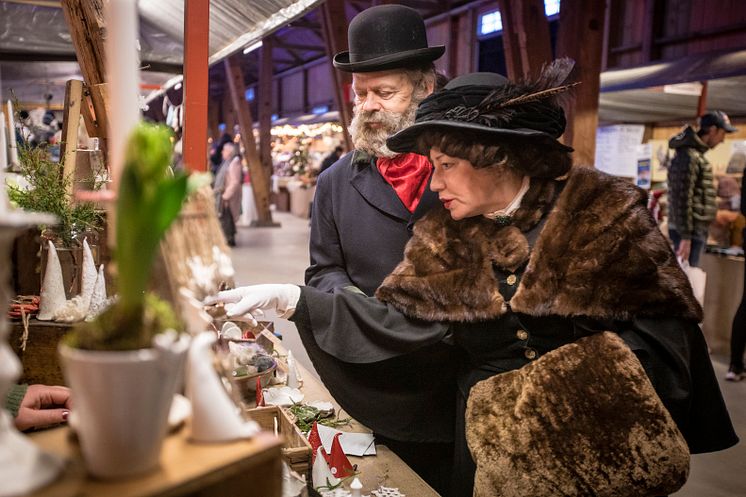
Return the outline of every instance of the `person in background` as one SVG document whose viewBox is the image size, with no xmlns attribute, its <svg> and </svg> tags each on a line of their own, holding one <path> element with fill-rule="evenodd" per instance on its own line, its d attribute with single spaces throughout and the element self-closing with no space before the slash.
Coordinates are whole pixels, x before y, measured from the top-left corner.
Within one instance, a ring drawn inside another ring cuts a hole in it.
<svg viewBox="0 0 746 497">
<path fill-rule="evenodd" d="M 332 165 L 337 162 L 343 153 L 344 149 L 341 145 L 337 145 L 334 149 L 329 155 L 324 158 L 322 162 L 320 167 L 319 174 L 327 169 Z"/>
<path fill-rule="evenodd" d="M 240 158 L 237 153 L 236 143 L 227 142 L 223 145 L 221 154 L 223 159 L 215 177 L 214 188 L 216 208 L 227 243 L 232 247 L 236 247 L 236 227 L 241 211 L 242 185 L 242 167 Z"/>
<path fill-rule="evenodd" d="M 66 422 L 68 419 L 71 407 L 71 397 L 69 388 L 61 386 L 50 386 L 35 384 L 37 385 L 13 385 L 6 397 L 5 406 L 14 418 L 15 427 L 22 431 L 51 426 Z"/>
<path fill-rule="evenodd" d="M 716 177 L 716 215 L 709 227 L 707 239 L 709 243 L 730 251 L 741 251 L 741 233 L 743 216 L 739 213 L 740 199 L 740 187 L 738 179 L 730 175 L 721 175 Z"/>
<path fill-rule="evenodd" d="M 173 151 L 171 162 L 171 167 L 174 172 L 184 171 L 183 152 L 183 138 L 181 133 L 177 132 L 174 136 L 175 141 Z"/>
<path fill-rule="evenodd" d="M 223 160 L 222 151 L 223 148 L 226 143 L 234 143 L 230 135 L 224 132 L 212 149 L 210 156 L 210 172 L 212 172 L 213 176 L 217 175 L 220 166 Z"/>
<path fill-rule="evenodd" d="M 310 263 L 305 275 L 306 284 L 327 293 L 343 287 L 353 287 L 370 296 L 401 259 L 414 222 L 437 203 L 437 196 L 427 188 L 432 169 L 428 158 L 417 154 L 393 152 L 386 145 L 386 138 L 413 123 L 418 103 L 434 90 L 436 83 L 434 61 L 444 54 L 445 46 L 429 46 L 424 21 L 417 11 L 406 6 L 390 4 L 371 7 L 361 12 L 350 22 L 348 32 L 349 50 L 334 55 L 333 63 L 336 69 L 352 73 L 352 88 L 355 94 L 352 123 L 349 128 L 354 148 L 319 175 L 311 214 Z M 420 423 L 430 415 L 429 403 L 444 402 L 444 408 L 454 415 L 452 380 L 454 374 L 451 346 L 436 343 L 433 355 L 414 353 L 399 361 L 395 380 L 418 384 L 422 397 L 400 399 L 390 378 L 369 377 L 368 384 L 379 383 L 379 406 L 402 413 L 394 422 L 375 431 L 377 441 L 388 446 L 434 488 L 443 495 L 452 460 L 453 423 Z M 361 374 L 351 367 L 343 374 L 354 376 Z"/>
<path fill-rule="evenodd" d="M 242 189 L 242 200 L 241 215 L 239 225 L 242 226 L 249 226 L 258 219 L 258 216 L 253 191 L 250 172 L 247 167 L 243 166 Z"/>
<path fill-rule="evenodd" d="M 746 292 L 742 292 L 741 301 L 733 320 L 730 343 L 730 358 L 729 369 L 725 378 L 728 381 L 738 382 L 746 377 L 744 370 L 744 354 L 746 347 Z M 743 216 L 746 216 L 746 196 L 744 190 L 746 186 L 746 173 L 742 177 L 740 204 L 740 211 Z M 744 229 L 742 240 L 745 254 L 746 252 L 746 229 Z M 746 278 L 746 265 L 744 277 Z"/>
<path fill-rule="evenodd" d="M 723 111 L 708 111 L 700 119 L 698 131 L 688 125 L 669 141 L 669 148 L 676 150 L 668 170 L 669 206 L 668 230 L 670 239 L 678 256 L 692 266 L 698 266 L 700 256 L 706 242 L 708 228 L 716 214 L 716 196 L 713 180 L 713 171 L 711 165 L 704 155 L 708 151 L 724 141 L 725 134 L 737 131 L 731 124 L 729 118 Z"/>
</svg>

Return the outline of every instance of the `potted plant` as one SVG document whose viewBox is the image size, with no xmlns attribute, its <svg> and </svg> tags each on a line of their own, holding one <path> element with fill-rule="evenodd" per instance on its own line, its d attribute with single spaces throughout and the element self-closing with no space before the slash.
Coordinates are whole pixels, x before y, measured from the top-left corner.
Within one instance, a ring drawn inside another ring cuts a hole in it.
<svg viewBox="0 0 746 497">
<path fill-rule="evenodd" d="M 164 127 L 142 124 L 133 133 L 127 147 L 116 206 L 116 239 L 114 255 L 117 271 L 118 299 L 93 321 L 79 324 L 65 338 L 60 348 L 64 373 L 73 393 L 74 419 L 87 467 L 94 476 L 106 478 L 126 476 L 147 471 L 157 466 L 162 441 L 166 433 L 168 411 L 181 376 L 188 339 L 176 332 L 183 328 L 169 304 L 146 292 L 160 240 L 179 213 L 187 193 L 187 177 L 182 173 L 173 175 L 169 168 L 171 153 L 170 132 Z"/>
<path fill-rule="evenodd" d="M 65 176 L 63 163 L 52 161 L 46 147 L 20 146 L 19 150 L 20 176 L 24 184 L 12 181 L 7 184 L 8 199 L 18 207 L 30 212 L 44 212 L 54 214 L 58 220 L 56 225 L 41 225 L 38 230 L 32 228 L 26 236 L 19 241 L 19 274 L 25 275 L 37 272 L 40 268 L 43 275 L 46 257 L 42 256 L 40 265 L 37 257 L 30 254 L 37 254 L 39 245 L 42 247 L 42 254 L 46 253 L 47 242 L 39 244 L 39 230 L 42 240 L 51 240 L 57 249 L 62 267 L 65 291 L 68 299 L 80 291 L 80 282 L 77 277 L 83 255 L 82 242 L 87 237 L 95 255 L 97 237 L 103 223 L 103 214 L 90 202 L 76 202 L 73 196 L 71 185 L 73 178 L 69 175 Z M 23 286 L 17 289 L 20 293 L 39 294 L 40 279 L 20 278 Z M 103 183 L 93 171 L 91 178 L 85 179 L 94 189 L 99 189 Z"/>
</svg>

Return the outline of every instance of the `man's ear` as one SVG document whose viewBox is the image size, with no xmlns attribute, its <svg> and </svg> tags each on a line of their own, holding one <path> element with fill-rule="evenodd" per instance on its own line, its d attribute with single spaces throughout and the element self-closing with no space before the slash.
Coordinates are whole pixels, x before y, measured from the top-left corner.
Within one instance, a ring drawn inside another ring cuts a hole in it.
<svg viewBox="0 0 746 497">
<path fill-rule="evenodd" d="M 433 79 L 428 81 L 426 86 L 428 95 L 433 93 L 435 85 L 435 79 Z"/>
</svg>

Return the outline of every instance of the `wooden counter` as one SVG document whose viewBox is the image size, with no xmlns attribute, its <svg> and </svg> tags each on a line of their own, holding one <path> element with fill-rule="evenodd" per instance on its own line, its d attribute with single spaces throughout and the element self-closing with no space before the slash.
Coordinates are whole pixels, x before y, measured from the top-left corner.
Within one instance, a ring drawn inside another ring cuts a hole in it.
<svg viewBox="0 0 746 497">
<path fill-rule="evenodd" d="M 397 489 L 408 497 L 439 497 L 438 493 L 434 490 L 395 454 L 385 446 L 376 444 L 377 456 L 368 456 L 362 457 L 348 456 L 352 464 L 357 466 L 360 473 L 358 477 L 363 485 L 363 495 L 369 494 L 380 486 L 393 487 Z M 296 362 L 296 366 L 301 375 L 303 383 L 301 389 L 304 394 L 304 403 L 311 402 L 316 400 L 332 402 L 335 407 L 337 415 L 341 418 L 349 417 L 341 409 L 324 385 L 320 382 L 309 372 Z M 287 355 L 286 350 L 278 338 L 266 331 L 261 336 L 271 341 L 280 355 Z M 370 430 L 358 422 L 353 420 L 351 424 L 337 428 L 341 431 L 356 432 L 370 432 Z M 284 366 L 283 361 L 278 361 L 280 367 Z"/>
<path fill-rule="evenodd" d="M 61 428 L 34 433 L 31 438 L 46 450 L 71 459 L 61 480 L 32 495 L 42 497 L 110 497 L 214 496 L 275 497 L 273 484 L 280 488 L 280 440 L 270 435 L 264 434 L 250 441 L 212 445 L 192 444 L 187 441 L 189 430 L 188 425 L 166 439 L 162 454 L 162 467 L 157 471 L 140 477 L 114 482 L 95 481 L 87 477 L 76 444 L 68 442 L 69 429 Z M 386 446 L 376 445 L 377 456 L 356 457 L 350 456 L 350 461 L 358 467 L 365 495 L 380 486 L 395 487 L 409 497 L 439 497 L 437 493 Z M 24 361 L 24 380 L 58 385 L 59 365 L 56 350 L 58 341 L 66 331 L 65 326 L 37 322 L 30 334 L 27 354 L 18 353 Z M 341 418 L 347 417 L 325 387 L 309 372 L 298 365 L 303 381 L 304 401 L 324 400 L 332 402 Z M 282 343 L 272 333 L 264 331 L 262 335 L 273 343 L 274 348 L 283 356 L 287 353 Z M 354 420 L 351 425 L 342 427 L 341 431 L 370 432 L 367 428 Z M 13 331 L 14 343 L 20 331 L 14 323 Z M 265 487 L 258 486 L 260 481 L 265 482 Z"/>
<path fill-rule="evenodd" d="M 69 429 L 64 427 L 34 433 L 29 437 L 45 450 L 64 457 L 68 462 L 61 477 L 54 483 L 30 495 L 37 497 L 171 497 L 182 496 L 205 497 L 210 496 L 233 497 L 281 497 L 281 460 L 280 456 L 281 440 L 268 433 L 262 433 L 249 440 L 223 444 L 194 444 L 187 440 L 189 430 L 188 425 L 165 440 L 161 456 L 161 466 L 156 470 L 138 477 L 132 477 L 120 480 L 97 480 L 87 477 L 77 445 L 69 440 Z"/>
</svg>

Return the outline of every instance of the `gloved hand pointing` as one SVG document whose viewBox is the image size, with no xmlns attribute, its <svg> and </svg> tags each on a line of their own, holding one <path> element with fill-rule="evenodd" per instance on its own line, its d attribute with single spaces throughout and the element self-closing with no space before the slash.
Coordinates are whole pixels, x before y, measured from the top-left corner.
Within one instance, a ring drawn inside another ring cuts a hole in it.
<svg viewBox="0 0 746 497">
<path fill-rule="evenodd" d="M 275 310 L 279 317 L 287 319 L 292 316 L 300 296 L 300 287 L 290 284 L 262 284 L 240 287 L 232 290 L 222 291 L 215 296 L 208 297 L 204 303 L 208 305 L 222 302 L 226 304 L 225 308 L 228 317 L 243 316 L 249 318 L 253 326 L 257 325 L 255 317 L 260 316 L 267 310 Z"/>
</svg>

